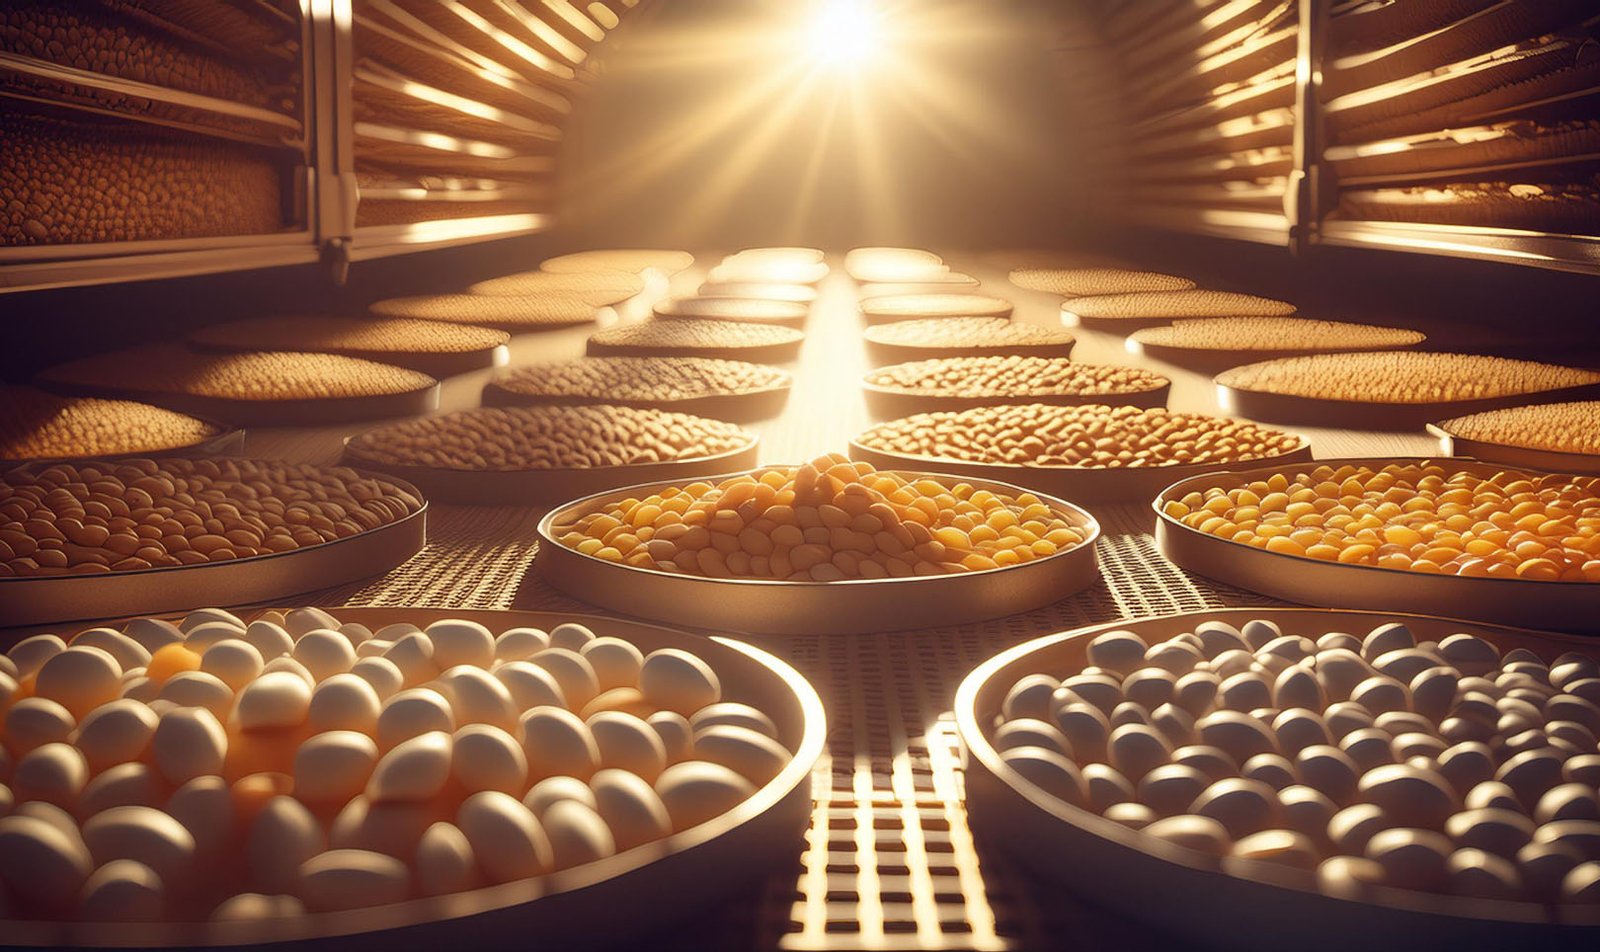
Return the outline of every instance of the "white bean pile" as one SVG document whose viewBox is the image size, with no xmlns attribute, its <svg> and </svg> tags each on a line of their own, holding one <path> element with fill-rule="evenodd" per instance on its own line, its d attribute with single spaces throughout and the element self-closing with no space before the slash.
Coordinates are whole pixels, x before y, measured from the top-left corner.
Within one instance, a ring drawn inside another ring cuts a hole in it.
<svg viewBox="0 0 1600 952">
<path fill-rule="evenodd" d="M 1210 619 L 1189 631 L 1151 645 L 1131 631 L 1104 632 L 1087 646 L 1088 666 L 1066 677 L 1041 673 L 1020 678 L 1007 694 L 992 738 L 1004 761 L 1031 783 L 1062 800 L 1169 843 L 1218 857 L 1258 861 L 1305 871 L 1326 893 L 1371 900 L 1375 886 L 1494 899 L 1573 903 L 1600 903 L 1600 667 L 1592 655 L 1568 652 L 1548 660 L 1522 647 L 1501 653 L 1491 642 L 1467 632 L 1420 643 L 1402 623 L 1382 624 L 1362 638 L 1334 631 L 1312 639 L 1285 633 L 1271 621 L 1253 620 L 1238 628 Z"/>
<path fill-rule="evenodd" d="M 546 631 L 521 626 L 496 633 L 469 619 L 388 625 L 375 632 L 310 607 L 245 622 L 223 609 L 198 609 L 176 624 L 149 618 L 82 632 L 68 642 L 52 634 L 27 638 L 0 658 L 0 918 L 124 921 L 265 919 L 381 905 L 531 877 L 599 860 L 706 822 L 728 811 L 775 777 L 792 760 L 769 716 L 752 706 L 723 700 L 718 674 L 699 656 L 673 647 L 644 653 L 631 642 L 569 623 Z"/>
</svg>

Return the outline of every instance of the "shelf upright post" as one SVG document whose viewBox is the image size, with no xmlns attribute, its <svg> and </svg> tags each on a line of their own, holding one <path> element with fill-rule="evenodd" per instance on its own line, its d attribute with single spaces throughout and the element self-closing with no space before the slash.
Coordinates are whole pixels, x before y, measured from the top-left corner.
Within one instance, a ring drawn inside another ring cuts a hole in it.
<svg viewBox="0 0 1600 952">
<path fill-rule="evenodd" d="M 1321 87 L 1328 0 L 1298 0 L 1295 116 L 1293 145 L 1293 168 L 1285 195 L 1285 214 L 1288 220 L 1290 251 L 1297 255 L 1304 255 L 1316 241 L 1323 214 L 1323 188 Z"/>
<path fill-rule="evenodd" d="M 312 120 L 315 162 L 310 178 L 314 195 L 315 231 L 321 257 L 335 283 L 342 285 L 347 278 L 359 196 L 354 169 L 353 116 L 351 94 L 354 55 L 352 39 L 352 0 L 310 0 L 310 18 L 313 43 L 311 52 Z"/>
</svg>

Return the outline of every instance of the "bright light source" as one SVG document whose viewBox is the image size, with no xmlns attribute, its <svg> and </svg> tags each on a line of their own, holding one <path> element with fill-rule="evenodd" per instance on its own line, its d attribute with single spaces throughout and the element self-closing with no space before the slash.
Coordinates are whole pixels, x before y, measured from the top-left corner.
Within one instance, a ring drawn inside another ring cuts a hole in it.
<svg viewBox="0 0 1600 952">
<path fill-rule="evenodd" d="M 809 53 L 818 63 L 832 68 L 851 69 L 866 65 L 880 53 L 884 38 L 881 14 L 873 0 L 816 0 L 816 9 L 807 27 L 807 45 Z"/>
</svg>

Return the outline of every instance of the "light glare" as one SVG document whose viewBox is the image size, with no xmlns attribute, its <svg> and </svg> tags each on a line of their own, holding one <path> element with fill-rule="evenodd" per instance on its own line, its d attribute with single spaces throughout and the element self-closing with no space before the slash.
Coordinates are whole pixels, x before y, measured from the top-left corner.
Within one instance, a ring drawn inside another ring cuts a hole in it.
<svg viewBox="0 0 1600 952">
<path fill-rule="evenodd" d="M 818 63 L 833 68 L 849 69 L 864 66 L 873 60 L 881 49 L 883 38 L 881 16 L 872 0 L 821 0 L 808 28 L 808 50 Z"/>
</svg>

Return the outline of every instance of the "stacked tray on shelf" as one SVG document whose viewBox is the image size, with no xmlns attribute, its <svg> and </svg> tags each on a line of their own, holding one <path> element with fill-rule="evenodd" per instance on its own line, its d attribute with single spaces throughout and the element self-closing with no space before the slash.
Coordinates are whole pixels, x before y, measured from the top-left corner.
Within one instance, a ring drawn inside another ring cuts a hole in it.
<svg viewBox="0 0 1600 952">
<path fill-rule="evenodd" d="M 867 327 L 863 334 L 869 360 L 876 365 L 944 358 L 1012 355 L 1057 358 L 1069 358 L 1076 340 L 1070 332 L 1062 328 L 1021 323 L 1002 318 L 958 317 L 901 321 Z"/>
<path fill-rule="evenodd" d="M 258 945 L 310 940 L 338 947 L 528 942 L 552 948 L 626 941 L 726 900 L 787 853 L 811 813 L 809 781 L 827 731 L 817 693 L 786 663 L 749 645 L 599 616 L 406 608 L 301 608 L 243 614 L 200 608 L 179 619 L 144 618 L 62 639 L 40 635 L 12 647 L 6 664 L 34 679 L 37 695 L 19 703 L 84 719 L 70 740 L 33 746 L 17 762 L 18 809 L 0 822 L 0 876 L 10 900 L 4 927 L 9 944 L 86 947 Z M 76 797 L 49 780 L 74 765 L 99 774 Z M 89 872 L 107 855 L 140 861 L 108 864 Z M 12 717 L 4 730 L 22 732 L 26 718 Z"/>
<path fill-rule="evenodd" d="M 39 372 L 34 382 L 41 387 L 69 395 L 136 399 L 174 410 L 243 425 L 317 425 L 422 413 L 437 407 L 440 386 L 434 378 L 414 370 L 343 355 L 274 351 L 204 355 L 176 344 L 151 344 L 74 360 Z"/>
<path fill-rule="evenodd" d="M 1305 356 L 1238 366 L 1215 376 L 1219 400 L 1227 411 L 1261 421 L 1383 429 L 1417 429 L 1443 418 L 1519 405 L 1573 400 L 1600 394 L 1600 372 L 1493 356 L 1410 351 Z"/>
<path fill-rule="evenodd" d="M 1310 445 L 1304 438 L 1244 422 L 1156 408 L 1028 404 L 982 407 L 966 411 L 923 413 L 875 426 L 850 441 L 850 456 L 882 468 L 912 469 L 1007 481 L 1081 503 L 1147 500 L 1177 479 L 1225 466 L 1259 461 L 1298 461 L 1311 459 Z"/>
<path fill-rule="evenodd" d="M 463 324 L 400 318 L 378 319 L 318 315 L 259 318 L 204 327 L 190 334 L 189 345 L 203 351 L 229 353 L 261 351 L 284 351 L 334 354 L 396 365 L 440 377 L 504 365 L 509 359 L 507 332 Z"/>
<path fill-rule="evenodd" d="M 1009 274 L 1010 282 L 1021 288 L 1072 297 L 1143 292 L 1175 292 L 1193 289 L 1196 283 L 1186 278 L 1154 272 L 1136 271 L 1112 267 L 1090 267 L 1068 268 L 1041 267 L 1013 269 Z"/>
<path fill-rule="evenodd" d="M 809 306 L 803 303 L 755 298 L 715 297 L 701 297 L 671 298 L 655 303 L 652 314 L 659 319 L 719 320 L 794 327 L 803 327 L 809 314 Z"/>
<path fill-rule="evenodd" d="M 466 289 L 471 294 L 512 296 L 550 294 L 568 294 L 580 297 L 596 307 L 613 306 L 634 297 L 645 289 L 645 281 L 638 273 L 614 270 L 608 271 L 563 272 L 534 271 L 511 274 L 474 283 Z"/>
<path fill-rule="evenodd" d="M 1428 424 L 1428 431 L 1439 438 L 1442 453 L 1509 465 L 1559 472 L 1600 475 L 1600 400 L 1528 405 L 1481 412 Z"/>
<path fill-rule="evenodd" d="M 898 417 L 926 411 L 954 411 L 1005 404 L 1085 405 L 1094 404 L 1157 407 L 1165 405 L 1172 381 L 1159 374 L 1142 369 L 1074 363 L 1064 358 L 1007 355 L 936 359 L 891 365 L 870 372 L 862 378 L 869 411 L 876 417 Z"/>
<path fill-rule="evenodd" d="M 1171 291 L 1148 291 L 1084 296 L 1070 299 L 1061 305 L 1062 323 L 1069 327 L 1086 327 L 1125 335 L 1143 328 L 1167 324 L 1177 319 L 1219 317 L 1282 317 L 1294 314 L 1296 309 L 1292 304 L 1247 294 L 1201 289 Z"/>
<path fill-rule="evenodd" d="M 692 357 L 749 361 L 761 363 L 782 363 L 795 360 L 806 335 L 800 330 L 781 326 L 698 319 L 671 319 L 619 325 L 599 331 L 588 339 L 586 351 L 589 356 L 651 356 Z"/>
<path fill-rule="evenodd" d="M 1245 607 L 1116 622 L 1039 638 L 1003 652 L 974 669 L 956 693 L 956 721 L 966 755 L 967 801 L 975 834 L 1006 849 L 1031 872 L 1104 903 L 1209 942 L 1249 948 L 1345 948 L 1356 931 L 1373 947 L 1563 945 L 1583 941 L 1596 923 L 1600 757 L 1593 748 L 1596 653 L 1587 640 L 1423 615 Z M 1537 682 L 1533 716 L 1500 721 L 1490 696 L 1467 686 L 1496 684 Z M 1257 909 L 1247 927 L 1217 917 L 1218 908 Z"/>
<path fill-rule="evenodd" d="M 480 294 L 462 293 L 429 295 L 389 299 L 373 303 L 369 310 L 375 317 L 425 320 L 465 324 L 498 329 L 513 333 L 528 333 L 594 323 L 599 312 L 590 294 L 580 291 L 541 291 L 534 293 L 508 294 Z"/>
<path fill-rule="evenodd" d="M 1013 311 L 1013 304 L 1005 299 L 972 293 L 926 293 L 887 295 L 863 299 L 859 305 L 861 314 L 868 324 L 925 319 L 978 317 L 1009 318 Z"/>
<path fill-rule="evenodd" d="M 1401 611 L 1448 612 L 1500 623 L 1519 623 L 1560 630 L 1600 631 L 1595 605 L 1600 594 L 1600 484 L 1595 477 L 1523 472 L 1475 460 L 1447 459 L 1342 459 L 1206 473 L 1177 481 L 1155 498 L 1157 544 L 1169 559 L 1188 571 L 1271 596 L 1303 603 Z"/>
<path fill-rule="evenodd" d="M 633 486 L 580 499 L 550 512 L 538 525 L 542 548 L 534 570 L 555 587 L 584 600 L 640 617 L 669 618 L 698 627 L 770 633 L 856 633 L 965 623 L 1030 610 L 1090 586 L 1099 577 L 1094 546 L 1100 527 L 1087 513 L 1066 502 L 989 480 L 958 480 L 923 473 L 882 471 L 832 455 L 797 467 L 768 467 L 710 482 L 686 484 L 681 480 Z"/>
<path fill-rule="evenodd" d="M 785 404 L 794 379 L 789 373 L 764 365 L 739 361 L 689 357 L 586 357 L 555 364 L 539 364 L 519 368 L 484 386 L 484 406 L 609 404 L 679 412 L 738 422 L 775 416 Z"/>
<path fill-rule="evenodd" d="M 400 476 L 421 488 L 431 499 L 470 505 L 553 504 L 605 488 L 668 478 L 691 479 L 750 467 L 756 461 L 758 438 L 732 424 L 682 413 L 600 404 L 594 405 L 481 407 L 391 424 L 354 436 L 345 443 L 344 463 Z"/>
<path fill-rule="evenodd" d="M 1176 320 L 1172 324 L 1141 328 L 1125 338 L 1128 352 L 1183 366 L 1205 373 L 1215 373 L 1243 364 L 1324 353 L 1365 352 L 1406 349 L 1422 345 L 1427 339 L 1423 333 L 1407 329 L 1290 317 L 1222 317 Z"/>
<path fill-rule="evenodd" d="M 223 455 L 237 453 L 243 446 L 244 430 L 135 401 L 59 396 L 29 387 L 0 386 L 0 463 L 137 456 L 192 455 Z"/>
</svg>

